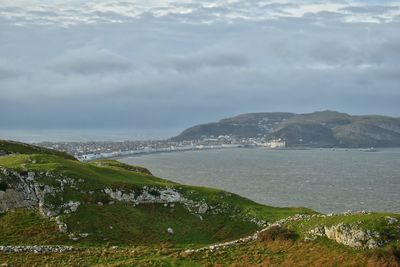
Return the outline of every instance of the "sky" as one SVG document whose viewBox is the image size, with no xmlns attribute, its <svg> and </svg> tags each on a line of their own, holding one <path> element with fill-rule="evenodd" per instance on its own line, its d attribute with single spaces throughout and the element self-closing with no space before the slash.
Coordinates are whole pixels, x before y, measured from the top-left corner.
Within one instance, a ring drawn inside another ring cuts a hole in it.
<svg viewBox="0 0 400 267">
<path fill-rule="evenodd" d="M 170 133 L 200 123 L 207 122 L 242 113 L 284 111 L 302 113 L 328 109 L 355 114 L 380 114 L 400 117 L 400 1 L 349 0 L 327 1 L 300 0 L 296 1 L 276 0 L 265 1 L 209 0 L 88 0 L 0 0 L 0 135 L 6 131 L 73 129 L 95 130 L 154 129 Z"/>
</svg>

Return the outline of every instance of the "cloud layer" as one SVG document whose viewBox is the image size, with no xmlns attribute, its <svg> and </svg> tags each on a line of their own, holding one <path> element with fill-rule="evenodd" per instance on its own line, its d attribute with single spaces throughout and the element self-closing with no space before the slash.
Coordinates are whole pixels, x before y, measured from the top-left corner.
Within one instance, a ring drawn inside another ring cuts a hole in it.
<svg viewBox="0 0 400 267">
<path fill-rule="evenodd" d="M 42 127 L 54 128 L 85 127 L 98 128 L 137 127 L 178 128 L 243 112 L 262 111 L 282 111 L 305 112 L 321 109 L 335 109 L 352 113 L 378 113 L 399 116 L 400 88 L 400 5 L 398 1 L 295 1 L 234 1 L 68 1 L 58 5 L 51 1 L 25 0 L 3 0 L 0 6 L 0 108 L 1 128 Z"/>
</svg>

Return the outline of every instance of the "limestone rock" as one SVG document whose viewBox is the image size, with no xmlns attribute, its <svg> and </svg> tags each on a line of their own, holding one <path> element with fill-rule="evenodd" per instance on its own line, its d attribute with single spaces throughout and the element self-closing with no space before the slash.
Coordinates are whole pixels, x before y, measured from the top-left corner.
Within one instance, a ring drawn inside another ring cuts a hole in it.
<svg viewBox="0 0 400 267">
<path fill-rule="evenodd" d="M 398 222 L 399 220 L 397 218 L 389 217 L 391 216 L 386 216 L 385 218 L 389 225 L 390 224 L 394 224 Z"/>
<path fill-rule="evenodd" d="M 208 208 L 208 205 L 206 203 L 202 203 L 204 204 L 201 204 L 198 210 L 199 215 L 200 214 L 203 214 L 207 212 Z"/>
<path fill-rule="evenodd" d="M 370 249 L 379 247 L 383 245 L 383 243 L 380 239 L 379 234 L 370 230 L 361 228 L 353 224 L 340 223 L 332 226 L 320 226 L 313 229 L 309 231 L 309 236 L 304 239 L 309 240 L 315 240 L 317 237 L 324 236 L 341 244 L 349 246 L 355 248 L 366 248 Z"/>
</svg>

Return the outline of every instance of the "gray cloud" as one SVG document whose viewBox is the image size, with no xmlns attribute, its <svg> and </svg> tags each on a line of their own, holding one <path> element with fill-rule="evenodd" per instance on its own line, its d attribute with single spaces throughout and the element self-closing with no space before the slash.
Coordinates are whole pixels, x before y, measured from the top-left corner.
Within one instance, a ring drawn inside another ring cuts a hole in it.
<svg viewBox="0 0 400 267">
<path fill-rule="evenodd" d="M 0 61 L 0 80 L 3 80 L 13 78 L 18 76 L 22 74 L 22 71 L 15 67 L 13 63 L 8 62 Z"/>
<path fill-rule="evenodd" d="M 381 15 L 390 12 L 395 11 L 399 9 L 400 8 L 395 6 L 375 5 L 370 5 L 366 6 L 349 6 L 342 9 L 342 10 L 347 11 L 352 13 L 371 14 Z"/>
<path fill-rule="evenodd" d="M 63 6 L 56 10 L 47 7 L 37 10 L 48 21 L 39 24 L 35 12 L 26 7 L 16 11 L 8 9 L 8 17 L 0 19 L 0 78 L 0 119 L 3 128 L 28 127 L 161 127 L 181 128 L 199 122 L 215 120 L 221 117 L 243 112 L 262 111 L 280 111 L 307 112 L 319 109 L 335 109 L 352 113 L 378 113 L 400 116 L 398 104 L 400 100 L 400 40 L 397 36 L 400 21 L 388 15 L 392 10 L 373 11 L 367 18 L 388 17 L 371 22 L 356 18 L 360 12 L 343 10 L 350 6 L 368 6 L 360 2 L 341 2 L 344 6 L 324 6 L 322 2 L 314 1 L 315 8 L 306 1 L 299 1 L 296 5 L 276 2 L 267 5 L 262 1 L 232 2 L 166 2 L 152 7 L 150 2 L 109 2 L 107 6 L 101 0 L 82 5 Z M 297 9 L 302 11 L 297 14 L 292 13 Z"/>
<path fill-rule="evenodd" d="M 201 69 L 208 68 L 242 67 L 246 65 L 247 61 L 245 57 L 239 53 L 223 51 L 214 51 L 201 51 L 193 54 L 185 55 L 173 55 L 163 59 L 163 60 L 155 64 L 159 67 L 164 68 L 170 68 L 175 70 L 184 72 L 191 71 L 197 71 Z"/>
<path fill-rule="evenodd" d="M 95 48 L 82 48 L 75 50 L 67 51 L 64 55 L 57 57 L 51 61 L 48 65 L 49 69 L 54 70 L 62 74 L 79 74 L 83 75 L 92 74 L 102 74 L 108 72 L 113 72 L 126 71 L 130 69 L 131 65 L 128 60 L 106 49 L 102 49 L 98 50 Z"/>
</svg>

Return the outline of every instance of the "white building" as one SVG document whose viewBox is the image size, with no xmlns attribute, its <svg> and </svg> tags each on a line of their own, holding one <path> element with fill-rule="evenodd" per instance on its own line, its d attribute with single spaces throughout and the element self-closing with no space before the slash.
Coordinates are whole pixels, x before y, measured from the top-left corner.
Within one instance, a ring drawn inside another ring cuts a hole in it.
<svg viewBox="0 0 400 267">
<path fill-rule="evenodd" d="M 280 139 L 272 139 L 274 140 L 269 140 L 265 145 L 266 147 L 273 148 L 285 148 L 286 146 L 286 144 L 284 140 Z"/>
</svg>

